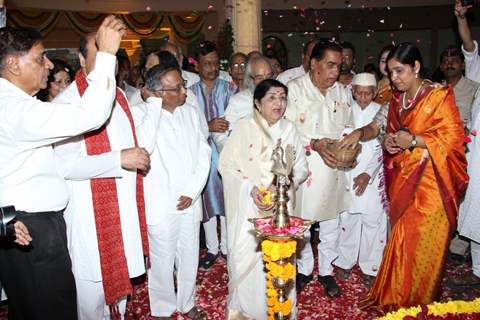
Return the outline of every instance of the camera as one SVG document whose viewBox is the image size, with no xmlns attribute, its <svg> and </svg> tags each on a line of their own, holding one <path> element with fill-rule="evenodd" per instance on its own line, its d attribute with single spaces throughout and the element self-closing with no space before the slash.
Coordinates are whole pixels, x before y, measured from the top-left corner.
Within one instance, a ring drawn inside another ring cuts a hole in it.
<svg viewBox="0 0 480 320">
<path fill-rule="evenodd" d="M 16 211 L 14 206 L 7 206 L 3 207 L 0 207 L 0 238 L 7 239 L 5 240 L 13 241 L 16 239 L 14 227 L 14 224 L 16 216 Z"/>
</svg>

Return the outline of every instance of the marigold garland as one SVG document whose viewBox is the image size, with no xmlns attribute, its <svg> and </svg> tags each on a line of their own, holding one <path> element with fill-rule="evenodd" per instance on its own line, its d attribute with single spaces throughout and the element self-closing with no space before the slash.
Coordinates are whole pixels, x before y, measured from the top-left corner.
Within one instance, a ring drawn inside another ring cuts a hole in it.
<svg viewBox="0 0 480 320">
<path fill-rule="evenodd" d="M 283 259 L 291 257 L 296 251 L 296 241 L 291 240 L 289 241 L 280 241 L 264 240 L 262 243 L 262 252 L 267 256 L 273 261 L 277 261 Z"/>
<path fill-rule="evenodd" d="M 480 312 L 480 297 L 472 301 L 452 301 L 441 303 L 436 302 L 427 306 L 428 314 L 422 314 L 422 308 L 419 306 L 403 309 L 397 310 L 399 311 L 389 313 L 385 316 L 379 319 L 384 320 L 402 320 L 406 317 L 416 317 L 420 315 L 424 317 L 427 315 L 438 316 L 444 316 L 448 314 L 465 314 L 476 313 Z"/>
<path fill-rule="evenodd" d="M 291 240 L 283 241 L 264 240 L 261 245 L 264 254 L 263 258 L 267 272 L 267 296 L 268 318 L 269 320 L 273 320 L 275 313 L 281 313 L 284 315 L 289 315 L 292 308 L 292 303 L 291 299 L 288 299 L 283 302 L 279 301 L 280 296 L 273 283 L 274 278 L 279 279 L 286 282 L 295 277 L 296 269 L 294 264 L 289 260 L 285 263 L 277 263 L 279 260 L 290 259 L 296 251 L 296 241 Z"/>
</svg>

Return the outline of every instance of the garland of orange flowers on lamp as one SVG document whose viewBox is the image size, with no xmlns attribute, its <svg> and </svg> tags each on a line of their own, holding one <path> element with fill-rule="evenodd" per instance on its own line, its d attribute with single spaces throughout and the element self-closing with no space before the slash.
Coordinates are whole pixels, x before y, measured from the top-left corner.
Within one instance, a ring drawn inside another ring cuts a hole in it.
<svg viewBox="0 0 480 320">
<path fill-rule="evenodd" d="M 295 265 L 291 262 L 292 258 L 296 251 L 296 240 L 264 240 L 261 245 L 265 266 L 267 270 L 267 302 L 268 320 L 275 320 L 274 314 L 279 313 L 285 316 L 291 314 L 292 304 L 291 298 L 280 302 L 280 295 L 273 282 L 274 278 L 287 282 L 295 277 L 296 271 Z"/>
</svg>

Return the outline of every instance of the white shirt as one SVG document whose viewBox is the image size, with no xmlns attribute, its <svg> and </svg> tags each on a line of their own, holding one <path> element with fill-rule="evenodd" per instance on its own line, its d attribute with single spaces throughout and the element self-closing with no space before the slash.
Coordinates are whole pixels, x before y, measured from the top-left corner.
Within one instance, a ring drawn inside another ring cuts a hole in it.
<svg viewBox="0 0 480 320">
<path fill-rule="evenodd" d="M 464 46 L 462 44 L 462 51 L 465 57 L 465 76 L 470 79 L 477 82 L 480 82 L 480 58 L 478 52 L 478 45 L 477 41 L 474 40 L 474 48 L 473 52 L 469 52 L 465 50 Z"/>
<path fill-rule="evenodd" d="M 183 79 L 187 81 L 187 88 L 193 85 L 199 81 L 200 81 L 200 78 L 198 74 L 184 70 L 181 70 L 182 76 Z"/>
<path fill-rule="evenodd" d="M 116 103 L 107 124 L 107 131 L 112 152 L 91 156 L 87 154 L 85 141 L 82 135 L 55 145 L 55 153 L 60 169 L 68 184 L 70 191 L 71 199 L 65 211 L 65 217 L 69 249 L 72 260 L 73 272 L 77 278 L 92 281 L 98 281 L 102 280 L 100 262 L 90 179 L 113 177 L 116 184 L 123 243 L 130 277 L 135 277 L 144 273 L 145 271 L 136 196 L 136 172 L 124 170 L 121 166 L 121 150 L 134 147 L 134 140 L 129 119 L 119 104 Z M 78 101 L 80 97 L 75 81 L 68 88 L 55 98 L 56 101 Z"/>
<path fill-rule="evenodd" d="M 303 65 L 300 65 L 300 66 L 286 70 L 278 75 L 276 79 L 286 85 L 289 81 L 300 77 L 306 74 L 305 69 L 304 71 Z"/>
<path fill-rule="evenodd" d="M 89 74 L 88 78 L 91 84 L 82 99 L 70 100 L 63 103 L 49 103 L 40 101 L 32 97 L 5 79 L 0 78 L 0 112 L 2 120 L 0 124 L 0 206 L 14 205 L 17 209 L 31 212 L 56 211 L 64 209 L 68 201 L 68 190 L 64 180 L 57 171 L 52 144 L 100 127 L 110 115 L 115 91 L 115 56 L 98 51 L 94 71 Z"/>
<path fill-rule="evenodd" d="M 156 225 L 171 215 L 194 212 L 199 221 L 202 217 L 202 210 L 200 194 L 204 187 L 208 177 L 210 166 L 211 149 L 202 130 L 199 120 L 199 110 L 191 105 L 185 104 L 176 108 L 172 114 L 162 108 L 157 131 L 152 131 L 153 126 L 144 126 L 145 130 L 140 131 L 140 140 L 148 142 L 152 136 L 156 136 L 156 147 L 151 155 L 151 170 L 144 179 L 146 212 L 148 225 Z M 190 207 L 182 211 L 177 211 L 176 207 L 180 196 L 190 197 L 193 201 Z M 152 109 L 145 103 L 132 107 L 147 113 Z"/>
</svg>

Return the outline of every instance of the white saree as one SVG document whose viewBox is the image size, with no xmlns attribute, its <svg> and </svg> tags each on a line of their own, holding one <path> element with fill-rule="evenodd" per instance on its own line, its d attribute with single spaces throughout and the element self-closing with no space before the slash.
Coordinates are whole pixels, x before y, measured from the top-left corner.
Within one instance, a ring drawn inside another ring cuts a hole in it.
<svg viewBox="0 0 480 320">
<path fill-rule="evenodd" d="M 299 134 L 294 124 L 288 120 L 282 119 L 270 127 L 255 109 L 253 117 L 239 120 L 235 129 L 227 141 L 221 154 L 218 167 L 223 179 L 225 205 L 227 221 L 229 289 L 227 305 L 227 319 L 254 319 L 258 320 L 267 319 L 266 290 L 266 276 L 262 259 L 262 254 L 259 248 L 259 242 L 253 233 L 253 225 L 247 219 L 259 217 L 259 212 L 250 194 L 254 186 L 267 188 L 273 180 L 271 154 L 279 138 L 284 149 L 289 143 L 294 146 L 296 152 L 295 163 L 293 169 L 293 191 L 307 178 L 308 168 Z M 295 303 L 295 293 L 292 289 L 291 298 Z"/>
</svg>

